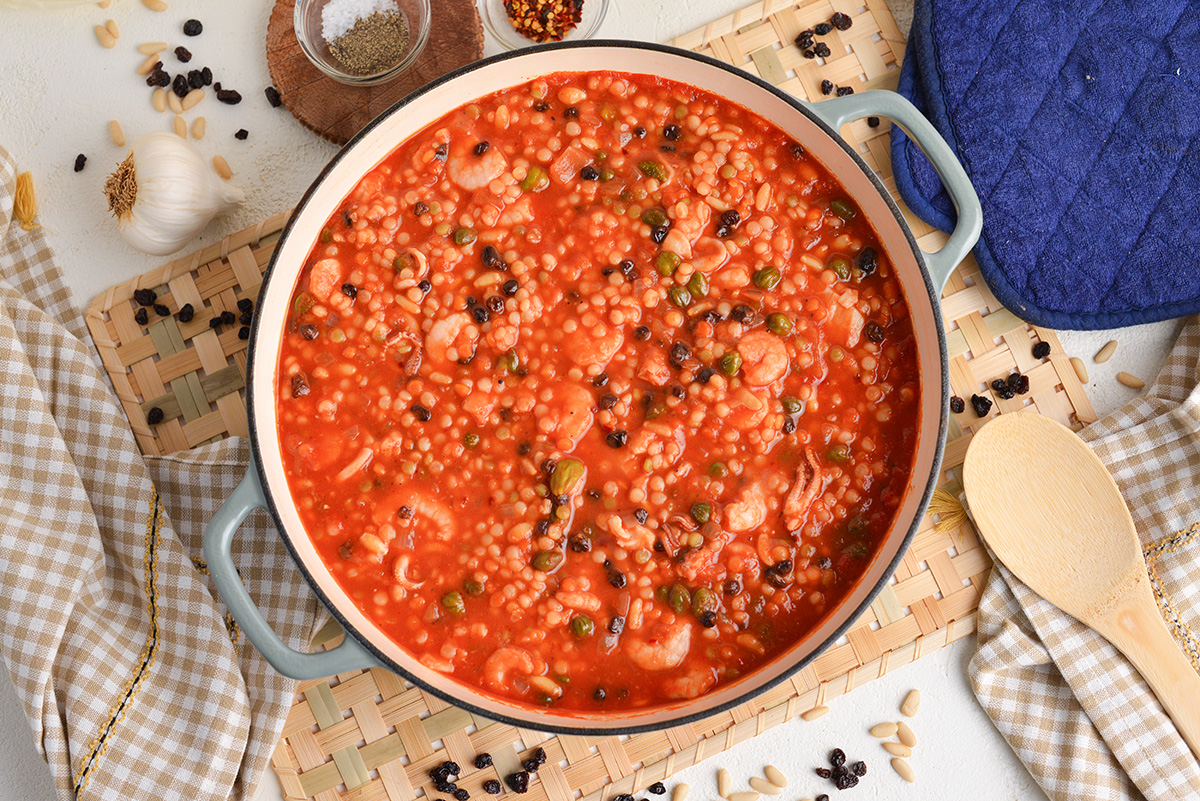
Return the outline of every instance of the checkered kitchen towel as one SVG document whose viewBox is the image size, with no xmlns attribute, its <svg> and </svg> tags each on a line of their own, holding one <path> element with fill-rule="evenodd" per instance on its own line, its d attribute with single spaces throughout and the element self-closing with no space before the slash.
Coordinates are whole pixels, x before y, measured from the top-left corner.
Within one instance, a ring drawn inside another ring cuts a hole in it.
<svg viewBox="0 0 1200 801">
<path fill-rule="evenodd" d="M 1042 599 L 997 562 L 979 606 L 979 648 L 969 668 L 973 687 L 983 707 L 1051 799 L 1179 801 L 1200 798 L 1200 766 L 1139 674 L 1104 638 Z M 1180 648 L 1200 672 L 1200 316 L 1189 319 L 1157 380 L 1144 395 L 1081 433 L 1112 473 L 1132 513 L 1160 609 Z"/>
<path fill-rule="evenodd" d="M 0 151 L 0 440 L 0 651 L 62 799 L 238 799 L 251 797 L 274 748 L 294 694 L 295 683 L 276 674 L 239 633 L 209 584 L 200 557 L 203 525 L 242 476 L 248 456 L 244 444 L 230 440 L 177 457 L 144 460 L 84 337 L 84 326 L 39 227 L 27 232 L 12 220 L 15 172 L 12 160 Z M 317 612 L 312 594 L 297 575 L 267 518 L 259 511 L 243 528 L 235 557 L 245 583 L 279 633 L 293 648 L 309 641 Z"/>
</svg>

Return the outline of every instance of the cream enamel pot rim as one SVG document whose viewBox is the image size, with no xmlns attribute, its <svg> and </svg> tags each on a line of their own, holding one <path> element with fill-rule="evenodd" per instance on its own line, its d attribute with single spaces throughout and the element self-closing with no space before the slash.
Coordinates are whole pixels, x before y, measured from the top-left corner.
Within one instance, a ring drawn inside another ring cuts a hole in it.
<svg viewBox="0 0 1200 801">
<path fill-rule="evenodd" d="M 809 105 L 738 69 L 695 53 L 646 43 L 598 40 L 576 44 L 550 45 L 504 54 L 469 65 L 421 88 L 375 119 L 334 157 L 299 202 L 280 237 L 263 282 L 248 350 L 247 380 L 252 462 L 244 479 L 211 521 L 204 536 L 204 552 L 214 583 L 245 634 L 279 672 L 298 679 L 318 678 L 366 667 L 388 668 L 444 700 L 483 716 L 524 727 L 569 734 L 620 733 L 659 729 L 706 716 L 744 701 L 787 678 L 837 640 L 889 580 L 916 531 L 938 478 L 947 423 L 947 353 L 937 297 L 952 269 L 972 248 L 982 227 L 979 202 L 954 154 L 926 119 L 898 94 L 872 91 Z M 728 97 L 784 129 L 835 176 L 871 223 L 903 287 L 913 320 L 922 393 L 915 464 L 895 519 L 860 581 L 808 636 L 750 674 L 700 697 L 640 710 L 585 712 L 546 709 L 498 698 L 426 667 L 386 636 L 355 605 L 325 567 L 301 524 L 284 477 L 278 439 L 274 389 L 282 334 L 295 283 L 321 227 L 363 175 L 406 139 L 448 112 L 476 98 L 553 72 L 591 72 L 598 67 L 671 79 Z M 314 591 L 348 633 L 341 646 L 311 655 L 291 649 L 266 623 L 238 577 L 230 550 L 239 523 L 256 507 L 268 508 L 294 561 Z M 888 117 L 909 132 L 939 172 L 960 214 L 956 229 L 938 253 L 923 253 L 881 182 L 837 133 L 845 122 L 875 115 Z"/>
</svg>

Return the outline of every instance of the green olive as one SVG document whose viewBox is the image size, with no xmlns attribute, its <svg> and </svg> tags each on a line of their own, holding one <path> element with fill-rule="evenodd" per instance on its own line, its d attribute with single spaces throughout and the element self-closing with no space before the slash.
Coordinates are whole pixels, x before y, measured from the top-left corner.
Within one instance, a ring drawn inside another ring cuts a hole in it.
<svg viewBox="0 0 1200 801">
<path fill-rule="evenodd" d="M 555 467 L 549 481 L 550 491 L 556 496 L 570 493 L 579 483 L 583 479 L 586 469 L 581 461 L 574 459 L 562 459 Z"/>
<path fill-rule="evenodd" d="M 857 216 L 857 209 L 848 201 L 839 199 L 835 200 L 830 203 L 830 208 L 834 213 L 845 221 L 849 221 Z"/>
<path fill-rule="evenodd" d="M 769 266 L 755 272 L 752 279 L 754 284 L 758 287 L 765 290 L 771 290 L 781 281 L 781 275 L 779 270 L 773 266 Z"/>
<path fill-rule="evenodd" d="M 685 586 L 677 583 L 671 586 L 668 597 L 668 601 L 673 610 L 677 613 L 681 613 L 688 608 L 691 602 L 691 597 L 689 592 Z"/>
<path fill-rule="evenodd" d="M 661 251 L 657 256 L 655 262 L 656 269 L 659 274 L 665 277 L 673 275 L 679 266 L 682 260 L 678 255 L 670 251 Z"/>
<path fill-rule="evenodd" d="M 453 238 L 455 244 L 460 245 L 470 244 L 476 241 L 477 237 L 477 233 L 473 228 L 467 227 L 459 227 L 454 231 Z"/>
<path fill-rule="evenodd" d="M 692 298 L 691 294 L 686 287 L 677 285 L 671 287 L 668 292 L 668 296 L 673 304 L 681 308 L 686 308 L 691 304 Z"/>
<path fill-rule="evenodd" d="M 771 313 L 766 320 L 766 326 L 771 332 L 781 336 L 785 336 L 791 332 L 793 327 L 792 321 L 787 315 L 780 313 Z"/>
<path fill-rule="evenodd" d="M 536 570 L 547 573 L 552 572 L 562 563 L 564 557 L 562 553 L 557 551 L 540 551 L 533 555 L 531 566 Z"/>
<path fill-rule="evenodd" d="M 842 280 L 846 280 L 850 279 L 852 266 L 848 259 L 841 256 L 833 256 L 827 263 L 827 267 L 831 270 Z"/>
<path fill-rule="evenodd" d="M 744 359 L 738 351 L 732 350 L 724 354 L 721 358 L 719 363 L 722 370 L 725 374 L 731 377 L 736 376 L 740 370 Z"/>
<path fill-rule="evenodd" d="M 582 639 L 593 635 L 594 631 L 594 623 L 588 616 L 581 614 L 577 614 L 571 620 L 570 626 L 572 631 L 575 636 Z"/>
<path fill-rule="evenodd" d="M 699 272 L 695 272 L 687 283 L 687 287 L 694 298 L 701 298 L 707 296 L 709 289 L 709 284 L 705 275 Z"/>
<path fill-rule="evenodd" d="M 456 591 L 451 591 L 443 596 L 441 600 L 442 606 L 450 613 L 454 615 L 462 615 L 465 611 L 465 605 L 461 594 Z"/>
<path fill-rule="evenodd" d="M 690 509 L 690 516 L 699 524 L 707 523 L 712 518 L 712 509 L 711 505 L 705 502 L 697 502 L 692 505 Z"/>
<path fill-rule="evenodd" d="M 653 227 L 665 225 L 668 223 L 669 219 L 665 211 L 659 208 L 649 208 L 642 212 L 640 218 L 643 223 Z"/>
<path fill-rule="evenodd" d="M 803 403 L 797 398 L 790 396 L 781 397 L 781 403 L 785 412 L 789 414 L 796 414 L 801 412 L 803 408 Z"/>
</svg>

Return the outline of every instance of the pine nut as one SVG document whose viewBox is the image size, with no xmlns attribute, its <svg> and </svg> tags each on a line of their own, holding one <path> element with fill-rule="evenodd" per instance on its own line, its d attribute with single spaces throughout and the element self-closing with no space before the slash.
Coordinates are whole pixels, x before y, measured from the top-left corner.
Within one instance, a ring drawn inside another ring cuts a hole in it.
<svg viewBox="0 0 1200 801">
<path fill-rule="evenodd" d="M 886 738 L 895 735 L 898 727 L 896 723 L 892 722 L 884 722 L 877 725 L 870 729 L 870 734 L 877 738 Z"/>
<path fill-rule="evenodd" d="M 776 767 L 772 765 L 767 765 L 764 772 L 769 781 L 779 788 L 784 788 L 788 786 L 788 781 L 785 775 Z"/>
<path fill-rule="evenodd" d="M 1127 372 L 1121 371 L 1116 376 L 1118 382 L 1128 387 L 1135 389 L 1141 389 L 1145 387 L 1145 382 L 1139 378 Z"/>
<path fill-rule="evenodd" d="M 190 91 L 182 100 L 181 105 L 184 110 L 189 110 L 198 104 L 204 98 L 205 93 L 203 89 L 196 88 Z"/>
<path fill-rule="evenodd" d="M 197 140 L 203 139 L 206 131 L 206 121 L 204 117 L 198 117 L 194 122 L 192 128 L 192 137 Z"/>
<path fill-rule="evenodd" d="M 166 50 L 168 46 L 166 42 L 151 42 L 149 43 L 144 43 L 138 47 L 138 52 L 145 55 L 153 55 Z"/>
<path fill-rule="evenodd" d="M 897 734 L 900 741 L 905 745 L 911 748 L 916 746 L 916 738 L 914 733 L 911 729 L 905 722 L 902 721 L 897 724 Z"/>
<path fill-rule="evenodd" d="M 1084 362 L 1078 357 L 1071 357 L 1070 361 L 1079 381 L 1083 384 L 1088 384 L 1089 378 Z"/>
<path fill-rule="evenodd" d="M 728 799 L 731 791 L 731 777 L 727 769 L 720 768 L 717 774 L 718 794 L 723 798 Z"/>
<path fill-rule="evenodd" d="M 921 697 L 919 690 L 913 688 L 906 696 L 900 707 L 900 711 L 907 717 L 912 717 L 916 715 L 920 705 Z M 1086 382 L 1086 378 L 1081 379 Z"/>
<path fill-rule="evenodd" d="M 115 46 L 116 40 L 112 35 L 107 28 L 101 25 L 97 25 L 94 29 L 98 40 L 103 47 L 110 49 Z"/>
<path fill-rule="evenodd" d="M 114 144 L 118 147 L 124 147 L 126 143 L 126 140 L 121 127 L 117 120 L 111 120 L 109 124 L 109 130 L 110 136 Z"/>
<path fill-rule="evenodd" d="M 820 705 L 805 712 L 801 715 L 802 719 L 810 722 L 823 716 L 829 712 L 829 707 L 822 705 Z"/>
<path fill-rule="evenodd" d="M 885 751 L 894 756 L 899 757 L 908 757 L 912 755 L 912 749 L 904 744 L 889 741 L 882 744 Z"/>
<path fill-rule="evenodd" d="M 728 797 L 728 801 L 759 801 L 760 795 L 758 792 L 745 791 L 741 792 L 733 793 Z"/>
<path fill-rule="evenodd" d="M 690 787 L 685 783 L 679 783 L 674 789 L 672 797 L 672 801 L 686 801 L 690 791 Z"/>
<path fill-rule="evenodd" d="M 175 92 L 167 89 L 167 104 L 170 109 L 177 114 L 181 114 L 183 110 L 181 100 Z"/>
<path fill-rule="evenodd" d="M 1105 344 L 1095 356 L 1093 360 L 1097 363 L 1103 363 L 1109 360 L 1115 352 L 1118 344 L 1114 339 Z"/>
<path fill-rule="evenodd" d="M 231 178 L 233 174 L 231 169 L 228 163 L 224 157 L 218 155 L 213 158 L 213 164 L 215 169 L 222 178 L 227 180 Z"/>
<path fill-rule="evenodd" d="M 137 68 L 137 74 L 144 76 L 149 74 L 157 64 L 161 63 L 158 54 L 152 54 Z"/>
<path fill-rule="evenodd" d="M 903 759 L 894 757 L 891 761 L 891 765 L 897 774 L 908 783 L 913 783 L 915 780 L 915 774 L 910 764 Z"/>
<path fill-rule="evenodd" d="M 98 5 L 100 8 L 105 9 L 109 7 L 111 3 L 111 0 L 99 0 Z"/>
<path fill-rule="evenodd" d="M 120 39 L 120 34 L 119 27 L 114 19 L 108 19 L 105 23 L 105 27 L 114 39 Z"/>
<path fill-rule="evenodd" d="M 185 121 L 182 117 L 177 115 L 174 119 L 174 132 L 182 138 L 187 139 L 187 126 Z"/>
<path fill-rule="evenodd" d="M 167 102 L 166 97 L 166 91 L 161 87 L 157 87 L 152 94 L 152 101 L 155 109 L 159 112 L 165 111 Z"/>
<path fill-rule="evenodd" d="M 756 791 L 765 795 L 778 795 L 782 792 L 780 788 L 767 780 L 760 777 L 754 776 L 749 779 L 750 786 Z"/>
<path fill-rule="evenodd" d="M 152 11 L 161 12 L 167 10 L 167 3 L 162 0 L 142 0 L 143 4 Z"/>
</svg>

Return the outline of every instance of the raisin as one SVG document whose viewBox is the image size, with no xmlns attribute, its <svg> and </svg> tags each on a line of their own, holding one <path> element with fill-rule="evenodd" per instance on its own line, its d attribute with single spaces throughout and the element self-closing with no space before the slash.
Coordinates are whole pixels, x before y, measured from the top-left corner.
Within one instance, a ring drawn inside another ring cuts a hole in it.
<svg viewBox="0 0 1200 801">
<path fill-rule="evenodd" d="M 493 795 L 499 795 L 502 791 L 502 787 L 499 781 L 495 779 L 489 779 L 483 782 L 482 789 L 486 792 Z"/>
<path fill-rule="evenodd" d="M 625 587 L 627 583 L 626 575 L 618 571 L 611 571 L 608 575 L 608 583 L 615 588 L 620 589 Z"/>
<path fill-rule="evenodd" d="M 715 626 L 717 621 L 717 616 L 715 612 L 711 610 L 706 610 L 699 616 L 699 622 L 706 628 L 711 628 Z"/>
<path fill-rule="evenodd" d="M 547 762 L 547 754 L 544 748 L 540 747 L 534 751 L 533 758 L 538 766 L 542 765 Z"/>
<path fill-rule="evenodd" d="M 1003 400 L 1009 400 L 1016 396 L 1015 390 L 1009 385 L 1005 379 L 996 379 L 991 384 L 992 389 L 999 398 Z"/>
<path fill-rule="evenodd" d="M 300 398 L 308 395 L 310 390 L 306 376 L 302 373 L 297 373 L 292 376 L 291 383 L 291 392 L 293 398 Z"/>
<path fill-rule="evenodd" d="M 669 141 L 678 141 L 682 134 L 682 132 L 679 126 L 674 124 L 668 124 L 663 130 L 663 137 Z"/>
<path fill-rule="evenodd" d="M 573 118 L 577 118 L 579 114 L 578 107 L 570 106 L 565 108 L 563 113 L 565 117 L 569 119 Z"/>
<path fill-rule="evenodd" d="M 675 146 L 668 144 L 664 144 L 660 146 L 660 150 L 665 153 L 672 153 L 676 152 Z M 645 801 L 645 799 L 641 800 Z"/>
<path fill-rule="evenodd" d="M 828 23 L 823 22 L 814 26 L 814 32 L 819 36 L 824 36 L 830 33 L 834 28 L 834 26 Z"/>
<path fill-rule="evenodd" d="M 264 89 L 264 93 L 270 105 L 274 108 L 276 108 L 280 106 L 282 102 L 280 92 L 273 86 L 269 86 Z"/>
<path fill-rule="evenodd" d="M 180 308 L 177 316 L 179 321 L 183 323 L 188 323 L 194 318 L 194 307 L 189 303 Z"/>
<path fill-rule="evenodd" d="M 134 314 L 135 321 L 140 325 L 146 325 L 148 322 L 148 316 L 146 308 L 142 307 L 143 308 L 138 308 Z"/>
<path fill-rule="evenodd" d="M 1046 358 L 1050 354 L 1051 348 L 1050 344 L 1047 342 L 1039 342 L 1032 347 L 1032 354 L 1035 358 L 1040 359 Z"/>
<path fill-rule="evenodd" d="M 1023 395 L 1028 393 L 1030 389 L 1030 378 L 1026 375 L 1020 375 L 1018 385 L 1014 388 L 1016 393 L 1020 395 Z"/>
<path fill-rule="evenodd" d="M 607 629 L 611 634 L 618 635 L 623 631 L 625 623 L 625 617 L 618 615 L 612 618 L 607 625 Z"/>
<path fill-rule="evenodd" d="M 248 340 L 250 334 L 250 330 L 248 326 L 243 326 L 239 328 L 238 335 L 239 340 Z"/>
<path fill-rule="evenodd" d="M 431 418 L 432 415 L 430 410 L 418 404 L 413 406 L 409 409 L 420 422 L 428 422 Z"/>
<path fill-rule="evenodd" d="M 174 52 L 178 60 L 183 63 L 187 63 L 191 60 L 192 56 L 191 52 L 186 48 L 182 46 L 179 46 L 175 48 Z"/>
<path fill-rule="evenodd" d="M 592 381 L 593 386 L 599 388 L 606 386 L 609 382 L 609 377 L 606 373 L 602 373 L 596 376 Z"/>
<path fill-rule="evenodd" d="M 626 430 L 616 430 L 609 433 L 606 437 L 606 443 L 613 448 L 621 448 L 626 444 L 628 436 Z"/>
<path fill-rule="evenodd" d="M 200 70 L 192 70 L 187 73 L 187 78 L 188 84 L 191 89 L 203 88 L 204 84 L 203 76 Z"/>
<path fill-rule="evenodd" d="M 165 305 L 156 303 L 153 307 L 155 312 L 161 317 L 165 317 L 170 316 L 170 312 L 169 308 Z"/>
<path fill-rule="evenodd" d="M 600 409 L 605 410 L 612 409 L 617 404 L 618 400 L 617 396 L 610 393 L 606 393 L 599 398 L 598 405 Z"/>
<path fill-rule="evenodd" d="M 884 337 L 884 332 L 882 327 L 875 321 L 868 321 L 864 327 L 865 334 L 868 340 L 874 343 L 879 343 L 883 341 Z"/>
<path fill-rule="evenodd" d="M 182 98 L 187 95 L 191 88 L 185 75 L 181 73 L 175 76 L 171 89 L 178 97 Z"/>
<path fill-rule="evenodd" d="M 227 310 L 220 313 L 220 318 L 222 323 L 227 325 L 232 324 L 236 321 L 236 317 L 232 311 Z"/>
<path fill-rule="evenodd" d="M 75 159 L 74 164 L 74 172 L 78 173 L 84 169 L 87 159 L 86 155 L 79 153 Z"/>
<path fill-rule="evenodd" d="M 796 426 L 795 420 L 790 417 L 787 417 L 782 425 L 781 431 L 785 435 L 789 435 L 795 432 Z"/>
<path fill-rule="evenodd" d="M 357 298 L 358 290 L 352 283 L 343 283 L 340 288 L 341 293 L 351 300 L 355 300 Z"/>
<path fill-rule="evenodd" d="M 200 35 L 203 30 L 203 25 L 198 19 L 189 19 L 184 24 L 182 30 L 185 35 L 192 37 Z"/>
<path fill-rule="evenodd" d="M 514 279 L 510 279 L 501 286 L 501 291 L 506 295 L 511 297 L 511 296 L 515 295 L 519 288 L 519 283 Z"/>
<path fill-rule="evenodd" d="M 243 128 L 238 130 L 234 135 L 236 139 L 245 141 L 248 137 L 249 133 L 247 130 Z"/>
<path fill-rule="evenodd" d="M 830 22 L 836 30 L 843 31 L 848 30 L 853 24 L 853 20 L 846 14 L 842 12 L 836 12 L 831 17 Z"/>
<path fill-rule="evenodd" d="M 859 782 L 859 778 L 851 772 L 845 771 L 835 776 L 834 783 L 838 790 L 845 790 L 857 786 Z"/>
<path fill-rule="evenodd" d="M 867 775 L 867 768 L 864 761 L 859 761 L 852 764 L 851 769 L 854 775 L 861 777 Z"/>
<path fill-rule="evenodd" d="M 156 425 L 162 422 L 165 416 L 163 410 L 158 407 L 153 407 L 148 411 L 147 418 L 147 422 L 152 425 Z"/>
<path fill-rule="evenodd" d="M 843 750 L 839 748 L 835 748 L 829 755 L 830 764 L 836 767 L 844 764 L 846 760 L 846 756 Z"/>
<path fill-rule="evenodd" d="M 731 227 L 735 227 L 740 224 L 741 219 L 739 213 L 734 209 L 730 209 L 725 211 L 719 216 L 722 223 Z"/>
<path fill-rule="evenodd" d="M 154 290 L 148 289 L 136 289 L 133 294 L 134 300 L 141 306 L 151 306 L 155 304 L 157 300 L 157 294 Z"/>
<path fill-rule="evenodd" d="M 501 271 L 508 270 L 509 266 L 504 260 L 497 249 L 494 246 L 488 245 L 481 250 L 481 259 L 484 266 L 490 269 Z"/>
<path fill-rule="evenodd" d="M 832 560 L 828 557 L 821 557 L 817 563 L 818 568 L 823 570 L 827 570 L 832 568 Z"/>
<path fill-rule="evenodd" d="M 715 374 L 715 371 L 705 365 L 697 370 L 695 377 L 698 382 L 702 384 L 707 384 Z"/>
<path fill-rule="evenodd" d="M 736 579 L 727 579 L 723 585 L 723 591 L 726 595 L 733 596 L 740 594 L 742 588 L 740 582 Z"/>
<path fill-rule="evenodd" d="M 417 286 L 423 293 L 427 293 L 431 290 L 432 286 L 430 282 L 426 279 L 422 279 Z"/>
<path fill-rule="evenodd" d="M 655 226 L 651 229 L 651 239 L 656 244 L 662 244 L 670 230 L 667 225 L 661 225 Z"/>
<path fill-rule="evenodd" d="M 821 82 L 820 88 L 821 94 L 828 96 L 834 91 L 834 84 L 830 80 L 826 79 Z"/>
<path fill-rule="evenodd" d="M 835 93 L 837 97 L 842 97 L 854 94 L 854 90 L 852 87 L 842 86 L 843 87 L 838 87 Z"/>
<path fill-rule="evenodd" d="M 477 755 L 474 760 L 474 766 L 478 769 L 483 769 L 493 765 L 493 757 L 488 753 L 484 752 Z"/>
<path fill-rule="evenodd" d="M 488 322 L 490 318 L 490 314 L 486 307 L 477 305 L 472 307 L 471 310 L 472 315 L 476 321 L 481 324 Z"/>
<path fill-rule="evenodd" d="M 828 779 L 832 776 L 832 772 L 829 768 L 819 767 L 814 770 L 817 776 L 823 779 Z"/>
<path fill-rule="evenodd" d="M 211 86 L 213 83 L 213 75 L 211 69 L 208 67 L 203 67 L 201 71 L 204 86 Z"/>
<path fill-rule="evenodd" d="M 411 519 L 414 513 L 412 508 L 405 505 L 402 505 L 398 510 L 397 514 L 400 519 Z"/>
<path fill-rule="evenodd" d="M 300 332 L 306 339 L 315 339 L 317 335 L 317 329 L 313 326 L 310 325 L 301 327 Z M 208 321 L 209 328 L 216 330 L 222 325 L 222 321 L 219 315 L 212 318 Z M 308 331 L 305 329 L 311 329 L 311 336 L 308 335 Z"/>
<path fill-rule="evenodd" d="M 543 101 L 539 101 L 533 105 L 534 111 L 541 112 L 545 112 L 549 110 L 549 105 Z"/>
<path fill-rule="evenodd" d="M 991 399 L 976 394 L 972 394 L 971 401 L 973 409 L 978 417 L 982 418 L 987 416 L 993 405 Z"/>
<path fill-rule="evenodd" d="M 649 328 L 645 326 L 638 326 L 633 333 L 635 340 L 642 341 L 649 340 L 651 332 Z"/>
<path fill-rule="evenodd" d="M 579 531 L 571 533 L 568 539 L 568 545 L 573 552 L 580 553 L 588 553 L 591 549 L 591 540 L 587 533 L 582 531 Z"/>
<path fill-rule="evenodd" d="M 829 801 L 829 797 L 828 794 L 821 794 L 816 797 L 815 801 Z"/>
<path fill-rule="evenodd" d="M 619 794 L 614 797 L 613 801 L 634 801 L 634 797 L 629 794 Z"/>
<path fill-rule="evenodd" d="M 868 127 L 875 128 L 879 127 L 880 123 L 879 117 L 875 116 L 868 116 L 867 120 Z"/>
<path fill-rule="evenodd" d="M 639 507 L 634 511 L 635 517 L 639 524 L 645 524 L 649 516 L 648 510 L 642 507 Z"/>
<path fill-rule="evenodd" d="M 498 296 L 488 296 L 486 300 L 486 307 L 493 313 L 499 313 L 503 311 L 505 307 L 504 300 Z"/>
<path fill-rule="evenodd" d="M 716 226 L 715 235 L 719 238 L 728 238 L 734 234 L 735 230 L 729 226 L 721 223 Z"/>
<path fill-rule="evenodd" d="M 455 788 L 451 794 L 457 801 L 467 801 L 470 797 L 469 792 L 462 788 Z"/>
<path fill-rule="evenodd" d="M 872 248 L 868 247 L 863 249 L 858 255 L 856 260 L 858 269 L 864 277 L 868 277 L 874 274 L 878 267 L 878 253 Z"/>
<path fill-rule="evenodd" d="M 735 322 L 744 323 L 752 316 L 753 311 L 749 306 L 743 305 L 738 305 L 730 312 L 730 316 Z"/>
<path fill-rule="evenodd" d="M 638 125 L 633 130 L 633 135 L 640 139 L 645 137 L 647 133 L 647 129 L 643 126 Z"/>
<path fill-rule="evenodd" d="M 248 298 L 242 298 L 237 301 L 236 306 L 239 311 L 244 312 L 252 312 L 254 305 L 253 301 Z"/>
<path fill-rule="evenodd" d="M 588 181 L 598 181 L 600 177 L 599 171 L 593 165 L 585 165 L 580 172 L 580 179 Z"/>
<path fill-rule="evenodd" d="M 815 51 L 811 49 L 807 49 L 802 51 L 803 57 L 807 59 L 811 59 L 815 58 Z"/>
<path fill-rule="evenodd" d="M 665 785 L 661 782 L 656 782 L 647 788 L 650 793 L 657 795 L 662 795 L 666 793 Z"/>
<path fill-rule="evenodd" d="M 691 353 L 690 349 L 685 343 L 676 343 L 671 347 L 668 358 L 671 364 L 677 368 L 681 368 L 685 360 L 690 357 Z"/>
<path fill-rule="evenodd" d="M 796 46 L 802 50 L 808 49 L 812 46 L 813 42 L 814 31 L 810 29 L 802 31 L 795 37 L 794 42 Z"/>
<path fill-rule="evenodd" d="M 962 413 L 965 409 L 965 402 L 960 396 L 952 396 L 949 402 L 949 406 L 951 411 L 956 414 Z"/>
<path fill-rule="evenodd" d="M 461 772 L 461 766 L 457 763 L 453 761 L 446 761 L 442 763 L 442 767 L 446 770 L 449 775 L 458 776 Z"/>
<path fill-rule="evenodd" d="M 528 791 L 529 779 L 529 774 L 524 771 L 520 771 L 508 775 L 505 780 L 509 787 L 515 792 L 522 795 Z"/>
<path fill-rule="evenodd" d="M 231 105 L 236 105 L 240 103 L 242 98 L 239 92 L 235 90 L 231 90 L 221 89 L 216 92 L 217 101 Z"/>
<path fill-rule="evenodd" d="M 422 216 L 430 211 L 428 204 L 419 201 L 412 207 L 412 213 L 417 217 Z"/>
</svg>

